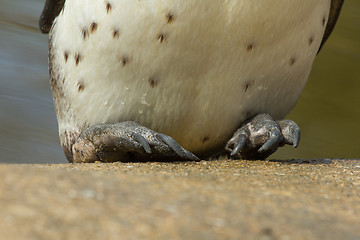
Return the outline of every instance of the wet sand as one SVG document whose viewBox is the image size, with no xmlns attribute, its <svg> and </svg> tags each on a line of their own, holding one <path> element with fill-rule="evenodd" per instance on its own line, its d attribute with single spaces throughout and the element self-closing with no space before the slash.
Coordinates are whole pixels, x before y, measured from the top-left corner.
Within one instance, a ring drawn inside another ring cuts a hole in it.
<svg viewBox="0 0 360 240">
<path fill-rule="evenodd" d="M 3 178 L 0 182 L 0 239 L 181 239 L 360 239 L 360 160 L 324 160 L 263 161 L 243 161 L 227 160 L 192 162 L 162 163 L 141 163 L 33 165 L 0 165 L 0 174 Z"/>
</svg>

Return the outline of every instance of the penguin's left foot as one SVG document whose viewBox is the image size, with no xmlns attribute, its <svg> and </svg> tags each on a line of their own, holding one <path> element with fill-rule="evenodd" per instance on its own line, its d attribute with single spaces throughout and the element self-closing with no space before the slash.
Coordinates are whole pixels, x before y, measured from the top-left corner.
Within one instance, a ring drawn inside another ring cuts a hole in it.
<svg viewBox="0 0 360 240">
<path fill-rule="evenodd" d="M 106 162 L 125 161 L 139 161 L 160 160 L 171 161 L 169 160 L 196 161 L 201 161 L 198 157 L 179 145 L 174 139 L 169 136 L 159 133 L 140 125 L 135 122 L 118 122 L 120 123 L 108 124 L 100 124 L 89 127 L 82 132 L 72 147 L 73 158 L 73 162 L 80 163 L 86 163 L 98 161 Z"/>
<path fill-rule="evenodd" d="M 296 147 L 298 146 L 300 138 L 300 129 L 294 121 L 288 120 L 283 120 L 277 121 L 273 120 L 269 114 L 260 114 L 246 122 L 239 128 L 228 142 L 225 150 L 229 152 L 231 157 L 246 159 L 264 159 L 276 151 L 280 147 L 286 144 Z"/>
</svg>

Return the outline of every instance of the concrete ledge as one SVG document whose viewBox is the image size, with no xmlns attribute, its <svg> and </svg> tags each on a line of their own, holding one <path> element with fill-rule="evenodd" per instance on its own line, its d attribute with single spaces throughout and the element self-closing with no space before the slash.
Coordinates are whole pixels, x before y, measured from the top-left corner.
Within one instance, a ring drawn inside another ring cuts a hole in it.
<svg viewBox="0 0 360 240">
<path fill-rule="evenodd" d="M 266 161 L 246 161 L 221 160 L 215 161 L 169 163 L 141 163 L 34 165 L 0 165 L 0 239 L 6 239 L 155 239 L 360 239 L 360 160 Z"/>
</svg>

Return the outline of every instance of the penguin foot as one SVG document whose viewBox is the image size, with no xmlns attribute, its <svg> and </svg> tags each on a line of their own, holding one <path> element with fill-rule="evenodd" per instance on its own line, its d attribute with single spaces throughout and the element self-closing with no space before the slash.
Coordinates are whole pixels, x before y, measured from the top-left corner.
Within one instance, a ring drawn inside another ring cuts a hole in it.
<svg viewBox="0 0 360 240">
<path fill-rule="evenodd" d="M 198 157 L 182 147 L 171 137 L 154 131 L 140 125 L 134 122 L 120 122 L 122 123 L 108 124 L 102 124 L 91 126 L 83 131 L 72 147 L 73 161 L 79 163 L 86 163 L 98 161 L 106 162 L 125 161 L 146 161 L 154 159 L 161 160 L 182 160 L 201 161 Z"/>
<path fill-rule="evenodd" d="M 297 148 L 300 138 L 300 129 L 296 123 L 290 120 L 286 120 L 274 121 L 269 114 L 259 114 L 242 125 L 228 142 L 225 149 L 229 152 L 231 157 L 246 159 L 264 159 L 276 151 L 280 147 L 287 144 Z"/>
</svg>

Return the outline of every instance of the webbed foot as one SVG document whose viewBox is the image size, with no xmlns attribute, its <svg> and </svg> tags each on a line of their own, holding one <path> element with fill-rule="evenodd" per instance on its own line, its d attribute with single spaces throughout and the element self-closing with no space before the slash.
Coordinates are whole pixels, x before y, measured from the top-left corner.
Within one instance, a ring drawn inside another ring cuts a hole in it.
<svg viewBox="0 0 360 240">
<path fill-rule="evenodd" d="M 226 146 L 226 151 L 228 151 L 232 157 L 246 159 L 264 159 L 276 151 L 280 147 L 287 144 L 297 148 L 300 138 L 300 129 L 296 123 L 290 120 L 286 120 L 274 121 L 269 114 L 259 114 L 242 125 L 228 142 Z"/>
<path fill-rule="evenodd" d="M 73 157 L 73 162 L 91 162 L 100 161 L 104 162 L 127 161 L 145 161 L 155 159 L 175 160 L 177 159 L 199 161 L 199 158 L 179 145 L 174 139 L 169 136 L 155 132 L 134 122 L 120 122 L 122 123 L 108 124 L 101 124 L 92 126 L 84 130 L 72 147 Z"/>
</svg>

